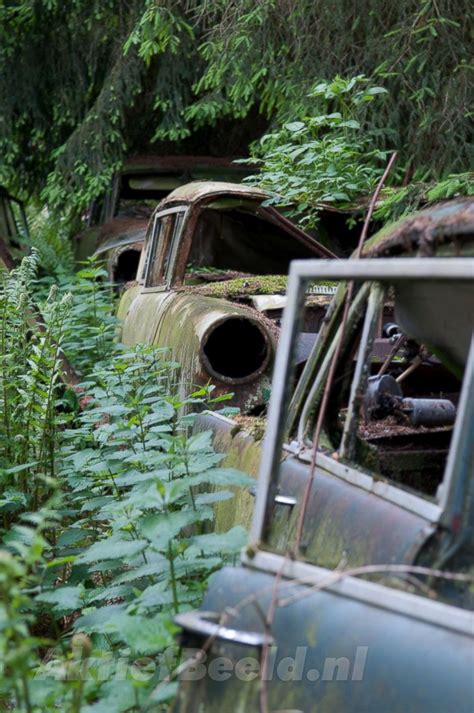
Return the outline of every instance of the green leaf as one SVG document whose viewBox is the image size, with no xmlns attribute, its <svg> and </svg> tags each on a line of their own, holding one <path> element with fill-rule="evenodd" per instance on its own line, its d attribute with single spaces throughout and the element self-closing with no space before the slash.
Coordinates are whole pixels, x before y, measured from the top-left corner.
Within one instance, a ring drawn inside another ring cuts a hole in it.
<svg viewBox="0 0 474 713">
<path fill-rule="evenodd" d="M 173 637 L 170 631 L 170 627 L 171 619 L 161 614 L 153 617 L 129 616 L 122 618 L 120 629 L 120 638 L 138 654 L 155 654 L 174 643 Z"/>
<path fill-rule="evenodd" d="M 285 128 L 289 131 L 293 133 L 299 132 L 303 129 L 305 128 L 305 124 L 299 121 L 295 121 L 285 124 Z"/>
<path fill-rule="evenodd" d="M 88 633 L 114 633 L 120 630 L 123 623 L 127 620 L 128 616 L 126 612 L 127 604 L 112 604 L 95 609 L 86 610 L 84 614 L 75 621 L 74 628 L 78 631 L 84 631 Z"/>
<path fill-rule="evenodd" d="M 65 586 L 59 586 L 48 592 L 43 592 L 37 595 L 36 600 L 38 602 L 53 605 L 54 612 L 70 612 L 81 608 L 84 602 L 84 597 L 85 591 L 83 585 L 73 586 Z"/>
<path fill-rule="evenodd" d="M 88 563 L 103 560 L 111 560 L 118 559 L 125 560 L 138 554 L 144 550 L 148 545 L 147 540 L 118 540 L 114 538 L 109 538 L 95 543 L 88 548 L 85 552 L 78 556 L 76 561 L 79 563 Z"/>
<path fill-rule="evenodd" d="M 169 541 L 178 536 L 182 529 L 205 519 L 211 519 L 213 515 L 212 510 L 204 511 L 185 510 L 167 514 L 156 514 L 143 517 L 140 523 L 140 530 L 141 534 L 149 539 L 155 547 L 161 547 L 166 546 Z"/>
<path fill-rule="evenodd" d="M 247 544 L 248 536 L 246 531 L 243 527 L 237 526 L 225 533 L 212 533 L 191 537 L 191 544 L 197 548 L 203 550 L 207 554 L 214 552 L 230 554 L 238 553 Z"/>
<path fill-rule="evenodd" d="M 63 531 L 58 540 L 58 546 L 61 547 L 67 546 L 72 544 L 76 544 L 84 540 L 85 538 L 90 537 L 90 534 L 85 530 L 77 528 L 70 528 Z"/>
<path fill-rule="evenodd" d="M 197 485 L 207 483 L 213 485 L 240 487 L 246 487 L 255 485 L 255 480 L 251 477 L 239 470 L 232 468 L 214 468 L 198 475 L 189 478 L 190 485 Z"/>
</svg>

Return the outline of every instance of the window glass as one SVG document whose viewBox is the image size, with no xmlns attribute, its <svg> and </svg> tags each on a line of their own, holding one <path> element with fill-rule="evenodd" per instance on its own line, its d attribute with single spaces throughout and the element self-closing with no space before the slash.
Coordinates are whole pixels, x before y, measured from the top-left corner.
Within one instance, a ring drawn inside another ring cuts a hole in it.
<svg viewBox="0 0 474 713">
<path fill-rule="evenodd" d="M 170 237 L 167 244 L 167 248 L 166 252 L 163 256 L 161 270 L 166 277 L 166 281 L 169 285 L 172 281 L 176 258 L 181 241 L 181 230 L 183 223 L 185 214 L 183 210 L 182 212 L 174 213 L 172 227 L 170 230 Z"/>
<path fill-rule="evenodd" d="M 180 232 L 184 216 L 184 212 L 179 211 L 156 216 L 152 232 L 149 238 L 146 253 L 144 267 L 145 283 L 147 287 L 157 287 L 171 282 L 172 276 L 172 267 L 180 242 Z"/>
<path fill-rule="evenodd" d="M 155 216 L 151 227 L 148 231 L 143 252 L 144 253 L 144 257 L 142 261 L 142 269 L 140 272 L 140 279 L 144 281 L 148 286 L 149 278 L 150 267 L 153 263 L 156 250 L 157 236 L 160 232 L 162 227 L 162 222 L 159 217 Z"/>
</svg>

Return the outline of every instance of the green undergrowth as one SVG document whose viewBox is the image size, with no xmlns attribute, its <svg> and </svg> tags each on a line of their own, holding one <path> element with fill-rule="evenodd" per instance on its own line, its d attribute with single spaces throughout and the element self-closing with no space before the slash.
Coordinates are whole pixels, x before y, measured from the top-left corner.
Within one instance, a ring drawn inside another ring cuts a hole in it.
<svg viewBox="0 0 474 713">
<path fill-rule="evenodd" d="M 181 660 L 174 615 L 199 605 L 209 576 L 225 563 L 234 563 L 247 535 L 240 527 L 218 535 L 211 528 L 214 503 L 233 497 L 232 488 L 254 482 L 239 471 L 221 467 L 222 455 L 215 453 L 209 432 L 191 435 L 197 409 L 222 408 L 225 397 L 213 398 L 212 387 L 192 391 L 184 401 L 176 397 L 179 367 L 164 350 L 142 345 L 128 350 L 96 331 L 89 318 L 95 304 L 106 305 L 93 266 L 78 278 L 80 298 L 52 289 L 42 307 L 45 325 L 39 332 L 30 317 L 37 259 L 34 254 L 14 273 L 2 276 L 0 287 L 0 447 L 0 709 L 34 713 L 58 711 L 91 713 L 164 710 L 177 685 L 166 681 Z M 80 369 L 83 382 L 71 392 L 63 386 L 59 355 L 63 349 Z M 79 348 L 82 338 L 98 339 L 96 360 Z"/>
</svg>

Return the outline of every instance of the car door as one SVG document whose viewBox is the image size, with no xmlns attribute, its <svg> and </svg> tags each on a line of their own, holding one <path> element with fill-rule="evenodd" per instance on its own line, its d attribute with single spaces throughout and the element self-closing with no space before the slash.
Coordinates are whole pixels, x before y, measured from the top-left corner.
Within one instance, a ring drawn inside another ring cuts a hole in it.
<svg viewBox="0 0 474 713">
<path fill-rule="evenodd" d="M 118 313 L 122 323 L 122 341 L 126 344 L 155 343 L 168 304 L 172 299 L 172 287 L 175 263 L 187 215 L 186 207 L 176 207 L 156 213 L 151 220 L 138 272 L 138 284 L 125 292 L 121 300 Z"/>
<path fill-rule="evenodd" d="M 295 512 L 304 505 L 305 488 L 291 496 L 281 487 L 285 464 L 280 458 L 292 389 L 289 369 L 298 327 L 304 275 L 315 276 L 320 267 L 313 263 L 294 268 L 276 365 L 265 446 L 262 459 L 250 544 L 242 554 L 241 567 L 224 569 L 213 578 L 200 610 L 177 616 L 185 658 L 179 672 L 179 692 L 174 710 L 178 713 L 212 713 L 223 710 L 291 713 L 406 713 L 459 711 L 470 713 L 474 704 L 472 680 L 473 618 L 467 607 L 469 580 L 464 573 L 472 566 L 473 480 L 473 454 L 469 439 L 474 423 L 474 341 L 466 365 L 444 476 L 431 505 L 440 509 L 437 523 L 451 533 L 444 545 L 426 552 L 423 569 L 391 559 L 367 562 L 359 566 L 347 540 L 348 555 L 329 568 L 319 566 L 319 557 L 326 557 L 323 548 L 307 549 L 302 539 L 311 527 L 317 531 L 321 524 L 308 506 L 300 543 L 289 533 L 285 541 L 274 541 L 274 521 L 279 508 Z M 412 280 L 427 274 L 441 281 L 457 270 L 463 284 L 474 268 L 473 261 L 457 261 L 457 268 L 448 261 L 412 261 L 390 261 L 390 267 L 361 263 L 356 267 L 324 265 L 330 280 L 338 276 L 384 278 L 384 269 Z M 429 503 L 428 499 L 388 483 L 376 488 L 378 481 L 367 471 L 372 483 L 336 469 L 318 458 L 312 487 L 321 477 L 337 478 L 367 494 L 365 538 L 374 538 L 373 519 L 368 510 L 380 500 L 411 513 L 417 506 L 404 499 L 405 494 Z M 355 365 L 350 363 L 349 393 L 360 398 L 366 357 L 370 350 L 371 318 L 383 295 L 371 284 L 363 312 L 364 329 L 356 348 Z M 342 428 L 336 463 L 345 469 L 344 454 L 351 454 L 350 430 Z M 461 570 L 452 555 L 469 541 L 471 548 Z M 389 538 L 398 521 L 392 517 L 376 535 Z M 358 411 L 350 397 L 344 417 L 348 423 Z M 364 528 L 363 517 L 355 520 L 357 528 Z M 359 291 L 361 308 L 365 297 Z"/>
<path fill-rule="evenodd" d="M 401 357 L 396 350 L 388 361 L 374 360 L 374 347 L 384 305 L 393 291 L 393 282 L 388 279 L 382 283 L 358 282 L 341 339 L 341 312 L 334 319 L 334 324 L 323 333 L 306 370 L 314 379 L 303 373 L 289 409 L 287 403 L 280 403 L 281 427 L 286 435 L 272 509 L 266 513 L 265 534 L 270 547 L 281 552 L 297 550 L 305 559 L 333 569 L 341 562 L 351 566 L 380 563 L 413 563 L 436 537 L 448 537 L 441 526 L 448 475 L 447 466 L 455 409 L 461 385 L 439 360 L 431 358 L 414 369 L 418 356 Z M 382 378 L 400 388 L 400 408 L 394 408 L 393 414 L 379 419 L 366 418 L 372 386 Z M 425 414 L 427 425 L 415 425 L 400 412 L 405 404 L 426 409 L 448 408 L 452 410 L 452 422 L 429 424 L 430 413 Z M 317 450 L 314 445 L 315 423 L 336 352 L 335 368 Z M 452 401 L 436 396 L 450 388 Z M 409 346 L 414 355 L 420 346 L 410 341 Z M 299 410 L 295 412 L 294 403 L 301 398 Z M 287 384 L 292 380 L 289 370 L 285 377 Z M 272 389 L 280 375 L 276 371 Z M 319 272 L 328 274 L 324 265 Z M 400 383 L 407 393 L 404 399 Z"/>
</svg>

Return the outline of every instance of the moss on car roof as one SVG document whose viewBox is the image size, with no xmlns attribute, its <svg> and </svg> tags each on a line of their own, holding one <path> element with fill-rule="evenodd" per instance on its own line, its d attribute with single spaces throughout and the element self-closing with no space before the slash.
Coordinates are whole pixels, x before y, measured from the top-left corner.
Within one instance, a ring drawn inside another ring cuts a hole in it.
<svg viewBox="0 0 474 713">
<path fill-rule="evenodd" d="M 288 278 L 286 275 L 258 275 L 241 277 L 228 280 L 212 282 L 196 286 L 184 286 L 181 290 L 212 297 L 224 299 L 235 299 L 241 297 L 260 295 L 271 295 L 286 294 Z M 327 282 L 318 282 L 318 284 L 331 286 L 335 283 Z M 327 302 L 328 296 L 324 295 L 322 296 Z"/>
</svg>

